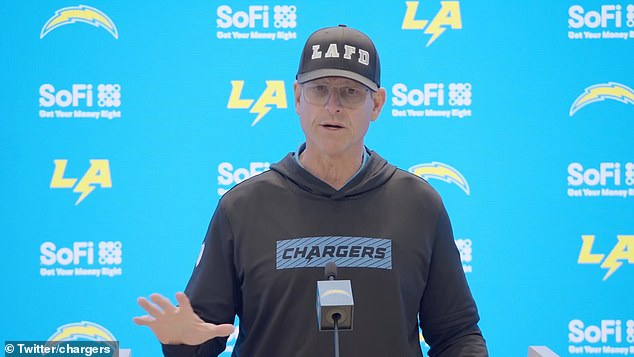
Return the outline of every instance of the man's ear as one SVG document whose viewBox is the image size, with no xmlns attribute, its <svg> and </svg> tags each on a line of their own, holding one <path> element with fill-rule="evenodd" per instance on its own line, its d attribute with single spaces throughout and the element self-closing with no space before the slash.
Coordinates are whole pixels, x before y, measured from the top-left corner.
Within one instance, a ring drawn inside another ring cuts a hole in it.
<svg viewBox="0 0 634 357">
<path fill-rule="evenodd" d="M 293 87 L 294 91 L 294 96 L 295 110 L 299 115 L 299 108 L 301 96 L 301 85 L 296 81 L 295 80 Z"/>
<path fill-rule="evenodd" d="M 372 115 L 372 121 L 374 121 L 378 118 L 385 103 L 386 99 L 386 93 L 384 88 L 379 88 L 377 92 L 372 95 L 373 104 Z"/>
</svg>

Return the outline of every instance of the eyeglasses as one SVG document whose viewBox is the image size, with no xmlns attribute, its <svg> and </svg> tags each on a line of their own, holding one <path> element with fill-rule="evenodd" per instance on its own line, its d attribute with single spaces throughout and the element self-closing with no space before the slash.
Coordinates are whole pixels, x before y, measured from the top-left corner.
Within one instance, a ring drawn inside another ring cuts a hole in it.
<svg viewBox="0 0 634 357">
<path fill-rule="evenodd" d="M 325 105 L 328 101 L 333 91 L 336 91 L 343 107 L 350 109 L 354 109 L 360 106 L 364 101 L 369 90 L 368 88 L 361 86 L 353 86 L 333 87 L 323 84 L 306 84 L 302 86 L 304 97 L 309 103 L 316 105 Z"/>
</svg>

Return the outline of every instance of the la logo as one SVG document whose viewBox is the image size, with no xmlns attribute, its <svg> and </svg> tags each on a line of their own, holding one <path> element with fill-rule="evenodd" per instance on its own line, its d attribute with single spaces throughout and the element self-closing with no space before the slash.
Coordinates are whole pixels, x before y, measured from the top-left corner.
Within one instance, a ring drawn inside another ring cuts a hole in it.
<svg viewBox="0 0 634 357">
<path fill-rule="evenodd" d="M 78 178 L 70 178 L 64 177 L 68 160 L 63 160 L 59 159 L 54 161 L 55 167 L 53 175 L 51 180 L 50 187 L 55 189 L 62 188 L 66 189 L 74 187 L 73 192 L 81 194 L 75 204 L 76 206 L 83 201 L 95 188 L 97 184 L 102 188 L 112 188 L 112 183 L 110 169 L 108 160 L 96 159 L 91 159 L 90 162 L 91 165 L 78 183 Z"/>
<path fill-rule="evenodd" d="M 254 104 L 253 105 L 254 99 L 245 99 L 241 98 L 244 85 L 244 80 L 235 80 L 230 82 L 232 87 L 227 107 L 229 109 L 250 109 L 249 113 L 258 113 L 251 125 L 252 127 L 259 122 L 272 108 L 271 106 L 284 109 L 287 108 L 287 102 L 284 81 L 278 80 L 266 80 L 266 88 Z"/>
</svg>

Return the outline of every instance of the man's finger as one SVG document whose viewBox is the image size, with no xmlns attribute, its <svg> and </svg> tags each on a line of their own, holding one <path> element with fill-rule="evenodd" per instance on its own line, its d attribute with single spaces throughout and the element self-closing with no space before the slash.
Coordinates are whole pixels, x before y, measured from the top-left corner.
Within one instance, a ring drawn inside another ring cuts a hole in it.
<svg viewBox="0 0 634 357">
<path fill-rule="evenodd" d="M 151 296 L 150 294 L 150 299 L 156 304 L 166 313 L 175 313 L 178 309 L 173 305 L 171 301 L 159 294 L 152 294 Z"/>
<path fill-rule="evenodd" d="M 144 325 L 146 326 L 150 324 L 156 320 L 150 316 L 146 315 L 139 317 L 134 317 L 133 320 L 135 324 L 140 325 Z"/>
<path fill-rule="evenodd" d="M 157 307 L 146 299 L 142 297 L 141 297 L 137 299 L 138 304 L 147 312 L 152 316 L 156 318 L 160 317 L 164 315 L 162 311 Z"/>
<path fill-rule="evenodd" d="M 228 336 L 232 333 L 234 332 L 234 326 L 231 324 L 222 324 L 220 325 L 216 325 L 211 328 L 213 334 L 217 337 L 224 337 Z"/>
<path fill-rule="evenodd" d="M 176 299 L 178 303 L 180 309 L 185 312 L 192 312 L 193 314 L 193 309 L 192 309 L 190 300 L 189 299 L 185 294 L 181 292 L 177 292 L 176 295 Z"/>
</svg>

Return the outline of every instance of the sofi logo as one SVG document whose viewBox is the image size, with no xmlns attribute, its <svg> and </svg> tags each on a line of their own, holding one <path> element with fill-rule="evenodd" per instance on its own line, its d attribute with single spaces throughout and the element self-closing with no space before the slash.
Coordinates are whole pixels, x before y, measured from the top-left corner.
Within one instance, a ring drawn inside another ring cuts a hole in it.
<svg viewBox="0 0 634 357">
<path fill-rule="evenodd" d="M 634 264 L 634 235 L 618 235 L 616 244 L 614 246 L 608 254 L 594 252 L 595 236 L 593 235 L 582 235 L 582 244 L 578 259 L 578 264 L 588 264 L 599 265 L 603 269 L 608 269 L 602 280 L 605 281 L 618 270 L 622 266 L 624 262 L 629 263 L 630 265 Z"/>
<path fill-rule="evenodd" d="M 267 40 L 276 40 L 280 39 L 285 40 L 297 39 L 297 33 L 293 31 L 297 24 L 297 7 L 294 5 L 277 5 L 273 6 L 263 5 L 251 5 L 247 8 L 238 10 L 233 8 L 229 5 L 222 5 L 217 8 L 217 39 L 252 40 L 264 39 Z M 271 23 L 274 30 L 271 29 Z"/>
<path fill-rule="evenodd" d="M 441 8 L 431 17 L 423 18 L 421 13 L 426 12 L 419 8 L 419 1 L 405 1 L 406 9 L 402 25 L 402 30 L 421 30 L 427 35 L 431 36 L 426 45 L 428 47 L 441 35 L 449 28 L 456 30 L 462 29 L 462 25 L 459 1 L 440 1 Z"/>
<path fill-rule="evenodd" d="M 470 107 L 472 103 L 472 87 L 471 83 L 466 82 L 462 83 L 425 83 L 415 87 L 408 86 L 404 83 L 397 83 L 392 86 L 392 96 L 391 100 L 393 117 L 432 117 L 459 118 L 470 117 L 472 113 Z"/>
<path fill-rule="evenodd" d="M 271 164 L 267 162 L 252 162 L 246 167 L 241 167 L 235 166 L 231 163 L 227 162 L 223 162 L 218 165 L 218 195 L 221 196 L 229 190 L 233 186 L 249 178 L 268 170 Z"/>
<path fill-rule="evenodd" d="M 106 276 L 112 277 L 122 275 L 122 270 L 118 266 L 122 264 L 122 243 L 119 241 L 102 241 L 97 243 L 90 241 L 73 242 L 70 246 L 62 246 L 48 241 L 41 244 L 40 249 L 40 275 L 49 277 L 52 276 L 93 276 L 95 277 Z"/>
<path fill-rule="evenodd" d="M 71 264 L 78 265 L 83 261 L 87 264 L 94 264 L 94 242 L 74 242 L 72 247 L 60 247 L 59 251 L 53 242 L 46 242 L 41 245 L 40 250 L 41 255 L 40 259 L 41 265 L 51 265 L 58 263 L 61 265 L 69 265 Z"/>
<path fill-rule="evenodd" d="M 624 23 L 626 27 L 630 28 L 634 27 L 634 4 L 629 4 L 624 6 L 619 4 L 605 4 L 597 8 L 587 9 L 580 5 L 571 5 L 568 11 L 569 18 L 568 23 L 570 28 L 578 29 L 584 27 L 592 29 L 602 28 L 604 29 L 609 27 L 622 28 Z M 625 9 L 625 22 L 623 15 Z"/>
<path fill-rule="evenodd" d="M 271 19 L 270 12 L 271 8 L 274 13 L 272 17 L 274 28 L 292 28 L 296 27 L 296 6 L 292 5 L 274 6 L 270 7 L 266 5 L 252 5 L 244 10 L 234 10 L 230 5 L 222 5 L 217 8 L 217 27 L 224 29 L 234 27 L 239 29 L 260 27 L 265 28 L 269 28 Z"/>
<path fill-rule="evenodd" d="M 568 327 L 569 331 L 568 338 L 571 343 L 589 343 L 593 344 L 602 343 L 621 343 L 626 342 L 631 344 L 634 343 L 634 320 L 628 320 L 625 321 L 621 320 L 610 319 L 602 320 L 595 324 L 588 324 L 582 320 L 578 319 L 574 319 L 569 322 Z M 603 349 L 599 348 L 598 353 L 607 352 Z M 592 353 L 588 350 L 581 350 L 585 353 Z M 629 353 L 623 353 L 626 355 Z"/>
<path fill-rule="evenodd" d="M 568 184 L 574 186 L 587 185 L 592 186 L 613 184 L 617 186 L 621 185 L 623 176 L 625 177 L 625 183 L 629 186 L 634 185 L 634 163 L 625 163 L 623 171 L 622 166 L 620 162 L 603 162 L 598 164 L 598 167 L 584 167 L 581 163 L 575 162 L 568 165 Z"/>
<path fill-rule="evenodd" d="M 111 188 L 112 184 L 109 161 L 101 159 L 93 159 L 89 160 L 90 166 L 80 179 L 71 177 L 65 177 L 68 160 L 62 159 L 56 159 L 54 162 L 55 167 L 50 184 L 50 188 L 57 189 L 68 189 L 73 188 L 73 192 L 81 194 L 75 203 L 76 206 L 83 201 L 98 186 L 101 188 Z"/>
<path fill-rule="evenodd" d="M 49 266 L 56 264 L 65 266 L 72 265 L 79 265 L 83 263 L 90 265 L 95 264 L 95 247 L 98 251 L 98 264 L 103 265 L 119 265 L 122 261 L 122 245 L 120 241 L 112 242 L 100 242 L 96 245 L 91 242 L 73 242 L 72 246 L 68 247 L 57 247 L 55 243 L 51 242 L 46 242 L 42 243 L 40 249 L 41 255 L 40 259 L 41 265 Z"/>
<path fill-rule="evenodd" d="M 52 84 L 47 83 L 40 86 L 39 91 L 39 105 L 42 109 L 38 112 L 41 118 L 81 118 L 96 119 L 105 118 L 110 119 L 121 118 L 121 113 L 118 109 L 121 105 L 121 86 L 118 84 L 100 84 L 96 85 L 88 84 L 73 84 L 68 88 L 57 88 Z M 96 105 L 100 110 L 92 110 Z M 115 110 L 107 110 L 111 108 Z"/>
<path fill-rule="evenodd" d="M 68 89 L 56 89 L 54 85 L 50 84 L 42 84 L 39 91 L 40 96 L 39 103 L 40 106 L 49 108 L 55 106 L 64 108 L 69 107 L 76 107 L 81 106 L 92 107 L 95 103 L 100 107 L 119 107 L 121 104 L 121 86 L 118 84 L 99 84 L 93 88 L 93 84 L 74 84 Z M 98 96 L 95 102 L 93 93 L 95 88 Z"/>
<path fill-rule="evenodd" d="M 278 80 L 268 80 L 264 82 L 266 86 L 256 99 L 247 97 L 243 97 L 243 91 L 245 84 L 245 80 L 233 80 L 231 83 L 231 91 L 227 106 L 228 109 L 249 109 L 249 113 L 256 114 L 255 118 L 250 126 L 256 125 L 273 107 L 280 109 L 285 109 L 288 107 L 284 81 Z"/>
<path fill-rule="evenodd" d="M 418 88 L 409 88 L 405 83 L 398 83 L 393 85 L 392 90 L 393 97 L 392 100 L 392 105 L 397 106 L 403 106 L 407 105 L 418 106 L 424 105 L 429 106 L 433 104 L 441 106 L 445 104 L 445 85 L 442 83 L 426 83 Z"/>
<path fill-rule="evenodd" d="M 630 162 L 621 163 L 619 162 L 603 162 L 590 166 L 577 162 L 569 163 L 567 171 L 568 173 L 567 182 L 569 187 L 567 191 L 569 197 L 621 197 L 623 198 L 634 197 L 634 163 Z"/>
<path fill-rule="evenodd" d="M 568 38 L 572 40 L 608 40 L 612 39 L 621 40 L 627 40 L 634 39 L 634 4 L 620 5 L 622 4 L 605 4 L 587 9 L 580 5 L 573 5 L 568 8 Z"/>
</svg>

